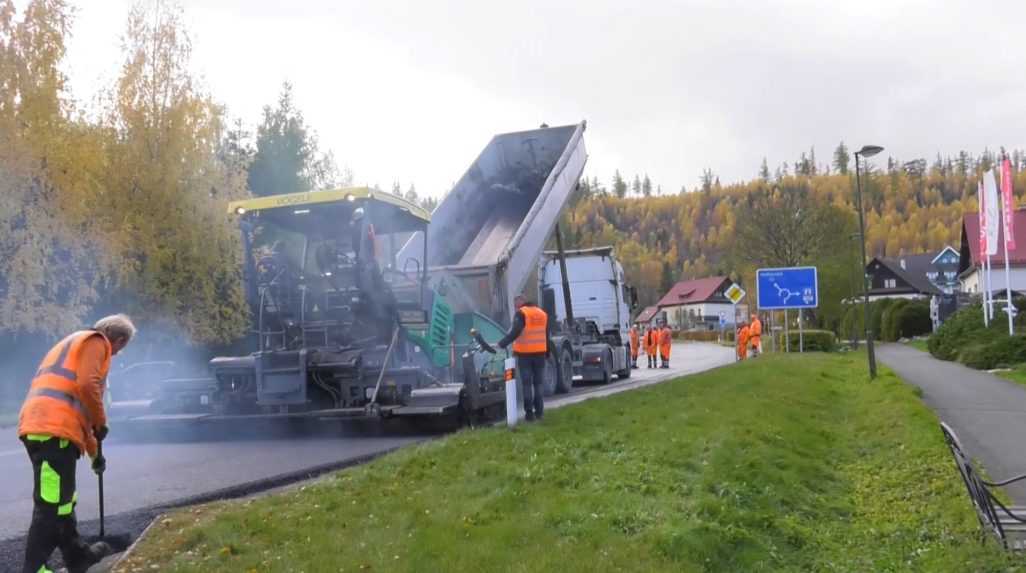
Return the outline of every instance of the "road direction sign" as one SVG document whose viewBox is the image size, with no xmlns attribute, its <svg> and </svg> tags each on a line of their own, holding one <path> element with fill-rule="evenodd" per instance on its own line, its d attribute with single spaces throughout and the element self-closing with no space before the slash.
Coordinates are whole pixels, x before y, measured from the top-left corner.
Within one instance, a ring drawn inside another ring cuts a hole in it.
<svg viewBox="0 0 1026 573">
<path fill-rule="evenodd" d="M 770 268 L 757 270 L 757 297 L 759 310 L 814 308 L 818 307 L 818 279 L 816 267 L 793 267 L 789 268 Z"/>
<path fill-rule="evenodd" d="M 739 286 L 735 283 L 732 283 L 730 287 L 724 291 L 725 296 L 735 305 L 739 303 L 743 299 L 746 294 L 744 290 Z"/>
<path fill-rule="evenodd" d="M 722 329 L 725 325 L 726 325 L 727 321 L 726 311 L 720 311 L 719 314 L 719 324 Z"/>
</svg>

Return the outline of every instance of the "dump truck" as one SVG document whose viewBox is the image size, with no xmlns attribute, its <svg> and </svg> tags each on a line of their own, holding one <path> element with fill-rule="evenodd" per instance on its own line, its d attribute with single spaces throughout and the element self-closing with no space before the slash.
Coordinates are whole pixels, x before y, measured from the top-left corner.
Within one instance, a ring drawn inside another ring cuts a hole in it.
<svg viewBox="0 0 1026 573">
<path fill-rule="evenodd" d="M 230 203 L 229 210 L 238 219 L 244 252 L 243 285 L 252 311 L 256 348 L 247 355 L 215 357 L 209 363 L 210 377 L 164 379 L 152 398 L 131 401 L 135 421 L 208 420 L 244 417 L 265 418 L 459 415 L 469 419 L 503 409 L 505 400 L 502 358 L 473 350 L 499 339 L 512 322 L 512 300 L 525 286 L 562 209 L 578 181 L 586 159 L 583 124 L 496 135 L 432 214 L 395 195 L 370 188 L 337 189 L 263 197 Z M 118 401 L 118 380 L 112 380 L 112 411 L 128 401 Z"/>
<path fill-rule="evenodd" d="M 570 390 L 567 381 L 576 381 L 610 383 L 614 375 L 623 380 L 631 376 L 631 354 L 629 334 L 631 310 L 637 306 L 636 290 L 627 283 L 624 271 L 611 246 L 563 251 L 561 237 L 557 232 L 557 250 L 545 252 L 539 264 L 538 275 L 539 298 L 543 308 L 550 316 L 551 337 L 557 350 L 555 360 L 563 375 L 553 380 L 559 391 Z"/>
</svg>

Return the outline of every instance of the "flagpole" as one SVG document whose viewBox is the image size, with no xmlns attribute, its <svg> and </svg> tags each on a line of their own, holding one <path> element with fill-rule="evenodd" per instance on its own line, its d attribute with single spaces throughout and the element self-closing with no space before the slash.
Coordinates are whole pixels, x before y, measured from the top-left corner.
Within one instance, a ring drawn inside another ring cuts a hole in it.
<svg viewBox="0 0 1026 573">
<path fill-rule="evenodd" d="M 989 291 L 987 281 L 987 255 L 986 232 L 987 224 L 985 206 L 985 197 L 982 179 L 978 183 L 978 197 L 979 211 L 978 215 L 979 227 L 979 251 L 980 259 L 979 282 L 982 294 L 981 308 L 985 327 L 989 327 Z"/>
<path fill-rule="evenodd" d="M 1010 284 L 1010 266 L 1008 250 L 1008 245 L 1010 240 L 1014 240 L 1014 223 L 1012 219 L 1014 216 L 1014 206 L 1010 188 L 1006 189 L 1005 185 L 1011 185 L 1011 181 L 1005 181 L 1005 174 L 1004 165 L 1002 162 L 1001 177 L 1001 187 L 1003 200 L 1002 202 L 1004 210 L 1004 235 L 1003 248 L 1005 268 L 1006 290 L 1006 312 L 1008 316 L 1008 321 L 1009 335 L 1013 336 L 1013 321 L 1012 298 Z"/>
</svg>

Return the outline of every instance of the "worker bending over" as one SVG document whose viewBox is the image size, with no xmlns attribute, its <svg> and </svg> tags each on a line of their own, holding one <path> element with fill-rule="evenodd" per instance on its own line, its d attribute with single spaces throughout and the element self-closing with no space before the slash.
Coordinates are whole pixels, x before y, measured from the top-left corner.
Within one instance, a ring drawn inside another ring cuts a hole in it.
<svg viewBox="0 0 1026 573">
<path fill-rule="evenodd" d="M 70 573 L 84 571 L 110 553 L 112 549 L 103 541 L 88 546 L 78 535 L 75 513 L 77 495 L 75 483 L 77 461 L 84 452 L 92 458 L 92 468 L 98 474 L 105 470 L 105 459 L 97 454 L 97 443 L 107 435 L 107 422 L 103 404 L 103 396 L 111 358 L 126 346 L 135 334 L 135 327 L 126 315 L 112 315 L 98 321 L 92 329 L 75 332 L 58 342 L 44 357 L 34 377 L 19 416 L 18 436 L 24 444 L 33 466 L 33 514 L 27 537 L 23 573 L 49 572 L 45 564 L 55 548 L 59 548 Z"/>
<path fill-rule="evenodd" d="M 638 329 L 636 326 L 632 326 L 629 333 L 630 339 L 631 367 L 633 369 L 638 369 L 638 359 L 640 351 L 640 337 Z"/>
<path fill-rule="evenodd" d="M 648 359 L 648 368 L 655 368 L 657 365 L 658 341 L 658 329 L 650 325 L 646 332 L 645 341 L 646 352 Z"/>
<path fill-rule="evenodd" d="M 507 348 L 512 342 L 514 355 L 517 360 L 517 370 L 523 386 L 525 412 L 527 421 L 542 420 L 544 413 L 544 378 L 546 361 L 554 347 L 548 335 L 548 318 L 546 313 L 522 295 L 518 295 L 514 300 L 517 310 L 514 316 L 512 330 L 497 344 L 502 348 Z M 560 375 L 559 369 L 555 367 L 556 375 Z"/>
<path fill-rule="evenodd" d="M 752 314 L 751 317 L 752 320 L 749 327 L 749 344 L 752 351 L 752 356 L 755 357 L 760 356 L 762 351 L 761 342 L 762 324 L 757 314 Z"/>
<path fill-rule="evenodd" d="M 670 353 L 672 345 L 672 331 L 665 322 L 661 322 L 661 327 L 659 331 L 659 349 L 662 362 L 661 368 L 668 369 L 669 367 Z"/>
</svg>

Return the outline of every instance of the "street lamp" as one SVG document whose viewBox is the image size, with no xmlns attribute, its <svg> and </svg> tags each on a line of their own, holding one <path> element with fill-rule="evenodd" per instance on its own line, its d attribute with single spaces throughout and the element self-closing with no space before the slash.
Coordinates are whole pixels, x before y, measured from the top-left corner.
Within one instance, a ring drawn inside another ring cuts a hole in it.
<svg viewBox="0 0 1026 573">
<path fill-rule="evenodd" d="M 866 257 L 865 227 L 862 200 L 862 194 L 860 180 L 860 172 L 859 157 L 866 158 L 874 156 L 883 150 L 882 146 L 867 145 L 855 152 L 857 193 L 857 203 L 861 240 L 863 287 L 864 329 L 865 329 L 869 372 L 871 379 L 876 377 L 876 363 L 872 332 L 870 328 L 869 309 L 869 292 L 868 275 L 866 271 L 867 262 Z"/>
</svg>

